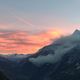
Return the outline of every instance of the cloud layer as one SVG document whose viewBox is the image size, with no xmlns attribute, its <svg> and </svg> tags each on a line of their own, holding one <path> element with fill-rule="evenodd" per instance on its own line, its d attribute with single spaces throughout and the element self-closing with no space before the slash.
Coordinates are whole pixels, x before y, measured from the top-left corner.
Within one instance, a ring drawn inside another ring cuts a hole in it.
<svg viewBox="0 0 80 80">
<path fill-rule="evenodd" d="M 60 33 L 56 31 L 51 31 L 53 30 L 38 33 L 32 34 L 27 33 L 29 32 L 23 31 L 7 31 L 3 30 L 5 31 L 0 31 L 0 53 L 34 53 L 35 52 L 42 47 L 49 44 L 55 39 L 59 37 L 60 37 Z"/>
</svg>

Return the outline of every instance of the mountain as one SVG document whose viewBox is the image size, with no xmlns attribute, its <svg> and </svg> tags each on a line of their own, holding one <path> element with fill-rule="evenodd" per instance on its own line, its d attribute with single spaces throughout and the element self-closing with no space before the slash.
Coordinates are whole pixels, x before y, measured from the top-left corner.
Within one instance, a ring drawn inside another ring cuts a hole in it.
<svg viewBox="0 0 80 80">
<path fill-rule="evenodd" d="M 5 75 L 10 78 L 13 76 L 13 75 L 10 73 L 15 71 L 13 69 L 16 65 L 17 64 L 13 62 L 4 57 L 0 55 L 0 71 Z M 6 80 L 5 78 L 4 80 Z"/>
<path fill-rule="evenodd" d="M 80 32 L 77 28 L 72 35 L 80 35 Z"/>
<path fill-rule="evenodd" d="M 3 72 L 0 71 L 0 80 L 9 80 L 3 73 Z"/>
<path fill-rule="evenodd" d="M 80 73 L 80 31 L 78 30 L 77 30 L 72 34 L 68 36 L 64 37 L 63 37 L 57 40 L 53 43 L 52 44 L 41 49 L 34 55 L 33 55 L 28 58 L 23 60 L 24 61 L 22 66 L 22 70 L 24 73 L 25 69 L 27 72 L 28 70 L 27 75 L 29 75 L 28 77 L 30 76 L 30 79 L 28 80 L 80 80 L 80 75 L 79 77 Z M 33 66 L 35 67 L 31 70 L 31 68 L 29 68 L 30 67 L 34 67 Z M 30 66 L 28 67 L 28 69 L 27 71 L 27 66 Z M 30 72 L 33 71 L 34 74 L 32 74 L 32 72 Z M 29 74 L 28 73 L 29 71 Z"/>
<path fill-rule="evenodd" d="M 5 56 L 7 57 L 1 56 L 0 59 L 0 70 L 2 70 L 3 74 L 4 72 L 6 76 L 10 78 L 8 79 L 15 80 L 80 80 L 80 32 L 79 30 L 75 30 L 74 33 L 68 36 L 62 37 L 51 44 L 47 46 L 46 46 L 41 49 L 36 53 L 28 56 L 20 55 L 15 55 Z M 18 59 L 18 63 L 17 61 Z M 14 60 L 15 59 L 17 60 Z"/>
<path fill-rule="evenodd" d="M 29 57 L 31 55 L 29 54 L 11 54 L 7 55 L 2 55 L 3 57 L 11 61 L 19 62 L 20 61 L 25 58 Z"/>
<path fill-rule="evenodd" d="M 77 45 L 79 45 L 80 41 L 80 31 L 79 30 L 75 30 L 77 31 L 74 31 L 74 33 L 70 35 L 65 37 L 61 37 L 61 38 L 55 41 L 55 42 L 48 46 L 44 47 L 41 49 L 34 55 L 30 58 L 28 59 L 35 64 L 38 63 L 36 64 L 43 65 L 45 63 L 49 62 L 50 63 L 54 63 L 60 60 L 62 56 L 70 50 Z"/>
</svg>

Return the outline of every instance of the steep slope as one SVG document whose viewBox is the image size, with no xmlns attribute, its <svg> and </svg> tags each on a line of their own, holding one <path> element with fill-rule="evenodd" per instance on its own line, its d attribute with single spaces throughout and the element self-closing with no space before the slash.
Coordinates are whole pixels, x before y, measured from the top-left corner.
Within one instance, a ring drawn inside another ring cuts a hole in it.
<svg viewBox="0 0 80 80">
<path fill-rule="evenodd" d="M 30 79 L 31 80 L 80 80 L 80 75 L 79 77 L 80 73 L 80 31 L 76 30 L 78 31 L 76 31 L 71 35 L 60 39 L 56 41 L 55 42 L 55 43 L 46 47 L 45 47 L 39 51 L 40 52 L 35 55 L 37 56 L 34 56 L 30 57 L 29 61 L 30 61 L 39 68 L 38 69 L 38 70 L 33 72 L 36 73 L 32 75 Z M 58 58 L 56 62 L 53 61 L 56 60 L 57 57 Z M 51 50 L 55 51 L 52 53 L 51 53 L 52 51 Z M 57 54 L 58 57 L 54 56 Z M 47 52 L 48 49 L 48 54 Z M 46 53 L 43 53 L 44 52 Z"/>
<path fill-rule="evenodd" d="M 49 75 L 48 73 L 48 79 L 51 80 L 80 80 L 80 43 L 79 45 L 75 47 L 68 52 L 64 55 L 59 63 L 60 64 L 55 65 L 57 66 L 54 71 L 53 69 L 50 73 Z M 47 79 L 46 78 L 46 80 L 47 80 Z"/>
<path fill-rule="evenodd" d="M 32 71 L 35 73 L 33 74 L 30 73 L 29 76 L 30 74 L 30 80 L 80 80 L 80 76 L 79 78 L 80 72 L 80 31 L 78 30 L 76 30 L 73 34 L 69 36 L 63 37 L 59 39 L 52 44 L 43 48 L 40 50 L 34 55 L 33 55 L 26 59 L 24 63 L 23 61 L 23 66 L 21 66 L 25 68 L 25 71 L 27 71 L 27 67 L 24 66 L 30 63 L 33 64 L 30 66 L 34 66 L 34 70 L 36 71 Z M 30 68 L 28 68 L 28 71 L 30 71 Z M 28 63 L 26 63 L 26 61 L 27 59 Z"/>
<path fill-rule="evenodd" d="M 43 65 L 45 63 L 54 63 L 60 60 L 62 56 L 66 53 L 67 53 L 67 51 L 71 50 L 71 49 L 80 43 L 80 31 L 78 30 L 76 30 L 73 34 L 69 36 L 63 37 L 57 40 L 52 44 L 43 48 L 38 51 L 35 55 L 31 56 L 32 57 L 28 59 L 35 64 L 37 63 L 39 65 Z"/>
<path fill-rule="evenodd" d="M 5 76 L 3 72 L 0 71 L 0 80 L 10 80 L 6 77 L 8 76 Z"/>
<path fill-rule="evenodd" d="M 79 78 L 80 72 L 80 31 L 78 30 L 77 30 L 72 34 L 68 36 L 64 37 L 63 37 L 55 41 L 55 42 L 48 46 L 46 46 L 39 50 L 36 54 L 30 55 L 27 57 L 27 56 L 22 59 L 19 59 L 19 60 L 18 64 L 15 59 L 15 61 L 13 61 L 10 59 L 5 58 L 1 57 L 0 60 L 0 69 L 4 71 L 3 72 L 7 73 L 8 77 L 12 80 L 80 80 L 80 76 Z M 13 55 L 13 59 L 19 57 L 17 58 L 21 58 L 22 56 L 22 55 L 20 56 L 18 57 L 19 56 L 14 57 Z"/>
</svg>

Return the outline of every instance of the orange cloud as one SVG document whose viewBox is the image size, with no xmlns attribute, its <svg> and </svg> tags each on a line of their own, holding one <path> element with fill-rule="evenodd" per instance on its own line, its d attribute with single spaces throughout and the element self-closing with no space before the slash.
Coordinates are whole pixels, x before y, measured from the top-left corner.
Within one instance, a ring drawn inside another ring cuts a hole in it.
<svg viewBox="0 0 80 80">
<path fill-rule="evenodd" d="M 1 32 L 0 37 L 0 53 L 30 53 L 28 54 L 33 53 L 34 53 L 39 49 L 44 46 L 49 44 L 55 39 L 60 37 L 60 35 L 59 31 L 58 31 L 51 30 L 47 31 L 39 33 L 34 34 L 30 34 L 27 32 L 21 31 L 23 32 L 19 31 L 15 32 L 17 31 L 11 32 L 7 34 L 7 32 Z"/>
</svg>

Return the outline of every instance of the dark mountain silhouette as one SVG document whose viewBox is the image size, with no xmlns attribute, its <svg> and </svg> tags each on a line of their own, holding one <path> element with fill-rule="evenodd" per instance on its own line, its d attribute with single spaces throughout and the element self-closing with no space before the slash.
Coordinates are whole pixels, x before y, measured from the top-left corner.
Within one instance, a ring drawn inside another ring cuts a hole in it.
<svg viewBox="0 0 80 80">
<path fill-rule="evenodd" d="M 0 71 L 0 80 L 10 80 L 6 77 L 8 76 L 5 76 L 3 72 Z"/>
<path fill-rule="evenodd" d="M 61 37 L 61 38 L 57 40 L 53 43 L 49 45 L 44 47 L 41 49 L 36 53 L 32 55 L 30 55 L 27 57 L 21 58 L 20 56 L 19 62 L 15 61 L 15 60 L 11 60 L 9 56 L 9 60 L 8 57 L 0 57 L 0 70 L 2 70 L 5 75 L 6 75 L 12 80 L 80 80 L 80 31 L 78 30 L 77 30 L 72 34 L 70 35 L 65 37 Z M 15 57 L 13 58 L 15 59 Z"/>
</svg>

